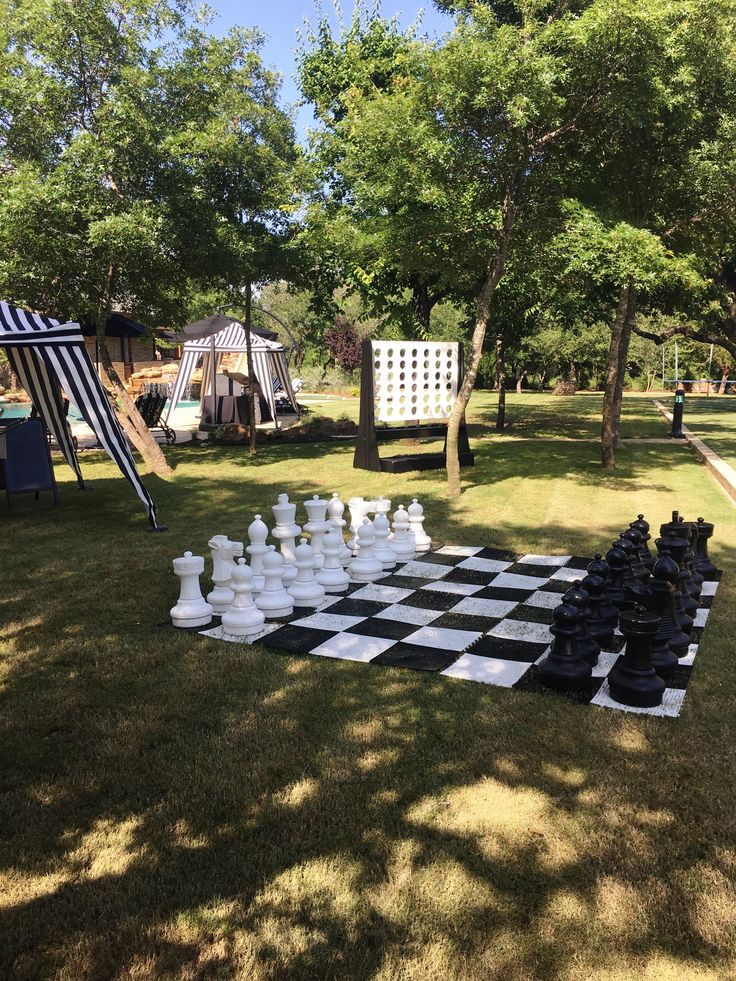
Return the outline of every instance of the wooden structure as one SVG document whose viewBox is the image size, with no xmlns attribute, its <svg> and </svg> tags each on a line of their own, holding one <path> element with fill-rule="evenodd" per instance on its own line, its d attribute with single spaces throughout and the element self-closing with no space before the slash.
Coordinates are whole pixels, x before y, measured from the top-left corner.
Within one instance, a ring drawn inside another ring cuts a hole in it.
<svg viewBox="0 0 736 981">
<path fill-rule="evenodd" d="M 363 343 L 362 356 L 359 427 L 353 466 L 358 469 L 399 473 L 415 470 L 437 469 L 446 467 L 447 424 L 463 378 L 463 346 L 457 342 L 373 341 L 366 339 Z M 380 458 L 378 443 L 406 439 L 435 439 L 444 438 L 444 447 L 441 453 L 423 452 Z M 474 457 L 470 449 L 464 416 L 460 427 L 458 448 L 461 467 L 473 465 Z"/>
</svg>

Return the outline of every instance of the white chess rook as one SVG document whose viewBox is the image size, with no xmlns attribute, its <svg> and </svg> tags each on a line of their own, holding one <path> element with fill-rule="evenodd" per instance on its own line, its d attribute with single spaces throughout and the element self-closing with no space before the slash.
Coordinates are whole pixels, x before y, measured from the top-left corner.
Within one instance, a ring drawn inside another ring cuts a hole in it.
<svg viewBox="0 0 736 981">
<path fill-rule="evenodd" d="M 325 590 L 315 577 L 314 560 L 314 552 L 312 546 L 303 537 L 295 551 L 295 559 L 297 570 L 297 578 L 289 584 L 288 589 L 296 607 L 315 607 L 325 599 Z"/>
<path fill-rule="evenodd" d="M 263 566 L 265 581 L 264 588 L 256 600 L 257 608 L 263 612 L 267 618 L 275 618 L 288 616 L 293 612 L 294 606 L 292 597 L 284 587 L 282 578 L 284 563 L 281 554 L 275 550 L 275 546 L 271 545 L 263 559 Z"/>
<path fill-rule="evenodd" d="M 344 543 L 341 530 L 336 520 L 334 518 L 331 523 L 330 528 L 324 538 L 324 562 L 317 575 L 317 580 L 324 588 L 326 593 L 340 593 L 346 591 L 349 585 L 349 576 L 343 567 L 341 559 L 341 553 Z"/>
<path fill-rule="evenodd" d="M 234 597 L 231 581 L 235 558 L 243 555 L 243 543 L 231 541 L 224 535 L 214 535 L 208 543 L 213 563 L 212 580 L 215 588 L 207 595 L 207 601 L 212 607 L 215 613 L 222 614 L 232 605 Z"/>
<path fill-rule="evenodd" d="M 357 535 L 358 554 L 351 560 L 348 570 L 351 580 L 358 582 L 370 582 L 384 575 L 383 565 L 375 555 L 375 534 L 373 525 L 369 519 L 365 518 L 363 524 L 358 528 Z"/>
<path fill-rule="evenodd" d="M 374 552 L 375 556 L 381 563 L 384 571 L 389 571 L 396 567 L 396 557 L 392 549 L 389 544 L 390 527 L 387 515 L 382 512 L 378 512 L 374 520 L 373 524 L 375 535 L 375 545 Z"/>
<path fill-rule="evenodd" d="M 329 527 L 327 516 L 328 501 L 320 498 L 317 494 L 310 499 L 303 502 L 309 518 L 303 529 L 311 535 L 309 542 L 314 552 L 314 568 L 319 569 L 322 565 L 324 560 L 323 553 L 323 538 Z"/>
<path fill-rule="evenodd" d="M 394 534 L 390 542 L 390 546 L 399 565 L 410 561 L 414 558 L 416 553 L 413 534 L 410 533 L 409 516 L 403 505 L 399 505 L 398 509 L 394 512 L 392 525 Z"/>
<path fill-rule="evenodd" d="M 427 535 L 424 529 L 424 510 L 418 499 L 414 498 L 412 504 L 408 507 L 407 512 L 409 517 L 410 529 L 413 532 L 415 540 L 415 545 L 417 553 L 423 553 L 431 550 L 432 542 L 431 538 Z"/>
<path fill-rule="evenodd" d="M 297 571 L 294 562 L 295 538 L 302 530 L 295 522 L 296 504 L 290 502 L 287 493 L 278 495 L 278 503 L 272 507 L 276 525 L 272 532 L 272 536 L 280 542 L 280 551 L 284 561 L 283 582 L 293 581 L 296 577 Z"/>
<path fill-rule="evenodd" d="M 177 603 L 170 611 L 172 622 L 175 627 L 184 628 L 203 626 L 211 623 L 213 612 L 211 605 L 204 600 L 201 591 L 199 577 L 204 571 L 204 556 L 194 556 L 191 551 L 185 551 L 184 556 L 173 559 L 173 570 L 180 580 L 180 594 Z"/>
<path fill-rule="evenodd" d="M 250 544 L 245 548 L 250 557 L 250 567 L 253 574 L 253 591 L 255 596 L 262 591 L 264 584 L 263 566 L 262 561 L 268 550 L 266 542 L 268 535 L 268 529 L 260 514 L 256 514 L 254 520 L 248 528 L 247 532 Z"/>
<path fill-rule="evenodd" d="M 245 559 L 241 557 L 233 567 L 232 576 L 232 586 L 234 597 L 232 605 L 222 616 L 222 628 L 227 634 L 244 637 L 255 636 L 263 630 L 265 619 L 264 613 L 258 609 L 253 598 L 252 589 L 253 576 L 252 571 L 245 563 Z"/>
</svg>

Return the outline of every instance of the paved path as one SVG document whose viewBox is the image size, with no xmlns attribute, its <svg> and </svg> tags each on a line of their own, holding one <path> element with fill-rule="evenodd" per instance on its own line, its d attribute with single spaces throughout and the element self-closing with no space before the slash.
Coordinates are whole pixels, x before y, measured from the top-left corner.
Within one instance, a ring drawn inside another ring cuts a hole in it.
<svg viewBox="0 0 736 981">
<path fill-rule="evenodd" d="M 696 434 L 683 425 L 682 430 L 684 437 L 682 443 L 692 449 L 732 500 L 736 503 L 736 470 L 721 457 L 707 446 Z M 655 399 L 654 403 L 657 408 L 668 421 L 672 423 L 672 413 L 663 403 Z M 673 442 L 679 442 L 679 440 L 669 440 Z"/>
</svg>

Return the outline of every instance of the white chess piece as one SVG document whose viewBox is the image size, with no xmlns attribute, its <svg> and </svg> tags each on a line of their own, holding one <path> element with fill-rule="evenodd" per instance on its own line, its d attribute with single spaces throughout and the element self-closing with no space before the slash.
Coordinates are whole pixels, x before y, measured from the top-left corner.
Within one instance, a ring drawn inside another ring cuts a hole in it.
<svg viewBox="0 0 736 981">
<path fill-rule="evenodd" d="M 352 559 L 348 568 L 350 579 L 357 582 L 369 582 L 382 577 L 384 573 L 382 564 L 375 555 L 375 533 L 372 522 L 366 517 L 363 523 L 358 529 L 357 536 L 358 551 L 356 556 Z"/>
<path fill-rule="evenodd" d="M 194 556 L 191 551 L 185 551 L 184 556 L 173 559 L 173 570 L 180 580 L 180 594 L 177 603 L 170 611 L 172 622 L 175 627 L 184 628 L 203 626 L 211 623 L 213 612 L 212 606 L 206 602 L 201 593 L 199 577 L 204 571 L 204 556 Z"/>
<path fill-rule="evenodd" d="M 284 563 L 283 580 L 285 583 L 295 580 L 297 572 L 294 562 L 295 539 L 302 529 L 295 522 L 296 504 L 289 501 L 288 494 L 278 494 L 278 503 L 272 507 L 276 524 L 271 535 L 280 542 L 280 550 Z"/>
<path fill-rule="evenodd" d="M 408 507 L 407 512 L 409 517 L 410 529 L 414 534 L 416 551 L 422 553 L 429 551 L 432 545 L 432 540 L 426 533 L 424 529 L 424 510 L 418 499 L 414 498 L 412 504 Z"/>
<path fill-rule="evenodd" d="M 342 566 L 341 553 L 344 543 L 341 529 L 334 518 L 331 523 L 330 528 L 324 538 L 324 562 L 317 575 L 317 580 L 324 588 L 326 593 L 337 593 L 344 592 L 349 587 L 349 576 Z"/>
<path fill-rule="evenodd" d="M 374 552 L 375 556 L 381 563 L 384 571 L 391 571 L 396 565 L 396 557 L 392 549 L 389 544 L 389 537 L 390 527 L 387 515 L 380 511 L 376 516 L 373 522 L 375 534 L 375 545 Z"/>
<path fill-rule="evenodd" d="M 243 555 L 243 543 L 231 541 L 224 535 L 214 535 L 208 543 L 213 563 L 212 580 L 215 588 L 207 595 L 207 601 L 212 607 L 215 613 L 222 614 L 233 604 L 234 594 L 231 585 L 231 576 L 235 566 L 233 559 Z"/>
<path fill-rule="evenodd" d="M 268 529 L 260 514 L 256 514 L 254 520 L 248 528 L 247 532 L 250 544 L 245 548 L 250 557 L 250 567 L 253 574 L 253 591 L 255 596 L 263 590 L 264 580 L 262 559 L 268 552 L 266 541 L 268 534 Z"/>
<path fill-rule="evenodd" d="M 295 559 L 297 570 L 297 578 L 289 584 L 288 589 L 296 607 L 316 607 L 325 597 L 325 590 L 315 577 L 314 560 L 314 552 L 312 546 L 303 537 L 295 550 Z"/>
<path fill-rule="evenodd" d="M 282 577 L 284 565 L 283 557 L 275 550 L 275 546 L 271 545 L 263 559 L 263 568 L 265 580 L 264 588 L 256 599 L 257 608 L 263 612 L 268 619 L 288 616 L 293 612 L 294 606 L 292 597 L 284 587 Z"/>
<path fill-rule="evenodd" d="M 387 499 L 380 495 L 374 502 L 374 510 L 377 515 L 382 514 L 388 517 L 391 507 L 391 500 Z"/>
<path fill-rule="evenodd" d="M 345 543 L 343 529 L 346 524 L 345 520 L 337 517 L 330 518 L 330 528 L 337 533 L 339 540 L 339 558 L 342 566 L 346 568 L 352 557 L 352 553 Z M 328 518 L 329 516 L 329 507 L 328 509 Z"/>
<path fill-rule="evenodd" d="M 398 509 L 394 512 L 392 525 L 394 533 L 390 546 L 395 556 L 398 565 L 411 561 L 415 556 L 415 548 L 413 536 L 410 532 L 409 515 L 403 505 L 399 505 Z"/>
<path fill-rule="evenodd" d="M 373 510 L 374 502 L 366 500 L 361 497 L 353 497 L 348 502 L 348 506 L 350 513 L 350 530 L 351 536 L 346 545 L 354 556 L 357 546 L 357 531 L 370 511 Z"/>
<path fill-rule="evenodd" d="M 222 616 L 222 627 L 225 632 L 231 635 L 245 637 L 254 636 L 263 630 L 265 619 L 264 613 L 258 609 L 252 595 L 253 571 L 245 564 L 245 559 L 241 557 L 233 567 L 232 576 L 232 586 L 234 597 L 232 605 Z"/>
<path fill-rule="evenodd" d="M 304 503 L 309 519 L 303 530 L 309 533 L 310 537 L 309 543 L 314 551 L 314 559 L 315 569 L 319 569 L 323 563 L 323 538 L 329 527 L 326 517 L 328 502 L 316 495 Z"/>
</svg>

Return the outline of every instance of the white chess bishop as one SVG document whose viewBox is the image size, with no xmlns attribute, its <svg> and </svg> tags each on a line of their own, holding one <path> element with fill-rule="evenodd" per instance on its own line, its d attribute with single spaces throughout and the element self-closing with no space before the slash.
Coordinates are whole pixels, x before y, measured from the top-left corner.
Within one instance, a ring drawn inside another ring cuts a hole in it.
<svg viewBox="0 0 736 981">
<path fill-rule="evenodd" d="M 407 510 L 409 519 L 410 529 L 413 532 L 415 540 L 415 545 L 417 553 L 423 553 L 431 550 L 432 542 L 431 538 L 427 535 L 424 529 L 424 509 L 415 497 L 412 503 Z"/>
<path fill-rule="evenodd" d="M 284 587 L 282 578 L 284 565 L 283 557 L 275 550 L 275 546 L 270 545 L 266 554 L 263 559 L 263 568 L 265 581 L 263 590 L 256 599 L 257 608 L 263 612 L 267 618 L 275 618 L 289 616 L 294 610 L 293 598 Z"/>
<path fill-rule="evenodd" d="M 323 563 L 323 538 L 329 527 L 327 516 L 328 501 L 320 498 L 317 494 L 310 499 L 304 501 L 304 507 L 307 512 L 309 519 L 303 530 L 309 533 L 310 537 L 309 543 L 314 551 L 314 569 L 319 569 Z"/>
<path fill-rule="evenodd" d="M 234 595 L 232 606 L 222 615 L 222 628 L 227 634 L 243 637 L 253 637 L 262 631 L 265 623 L 265 614 L 257 608 L 252 592 L 253 574 L 242 556 L 233 567 L 231 582 Z"/>
<path fill-rule="evenodd" d="M 261 592 L 265 583 L 263 572 L 263 557 L 269 552 L 266 542 L 268 535 L 268 528 L 260 514 L 256 514 L 254 520 L 249 526 L 247 532 L 250 544 L 245 548 L 250 557 L 250 567 L 253 574 L 253 591 L 255 595 Z"/>
<path fill-rule="evenodd" d="M 416 553 L 413 535 L 410 531 L 409 515 L 403 505 L 399 505 L 393 516 L 393 529 L 394 533 L 390 545 L 398 564 L 406 563 L 414 559 Z"/>
<path fill-rule="evenodd" d="M 349 576 L 343 567 L 341 559 L 341 553 L 344 543 L 341 529 L 334 518 L 324 539 L 324 562 L 317 574 L 317 580 L 324 588 L 326 593 L 340 593 L 346 591 L 349 585 Z"/>
<path fill-rule="evenodd" d="M 214 535 L 208 543 L 213 563 L 212 579 L 214 587 L 207 597 L 207 602 L 212 606 L 214 613 L 222 614 L 233 604 L 234 594 L 231 585 L 231 578 L 234 567 L 234 559 L 243 555 L 243 543 L 231 541 L 226 535 Z"/>
<path fill-rule="evenodd" d="M 375 555 L 375 533 L 372 522 L 366 517 L 363 523 L 357 530 L 357 544 L 358 548 L 357 555 L 352 559 L 348 568 L 350 579 L 357 582 L 370 582 L 383 576 L 384 572 L 382 564 Z"/>
<path fill-rule="evenodd" d="M 315 607 L 325 599 L 325 588 L 320 584 L 315 576 L 314 561 L 314 550 L 304 537 L 295 550 L 295 559 L 297 570 L 297 578 L 289 584 L 288 590 L 296 607 Z"/>
<path fill-rule="evenodd" d="M 212 621 L 213 610 L 211 605 L 204 600 L 201 591 L 199 577 L 204 571 L 204 556 L 194 556 L 191 551 L 185 551 L 184 556 L 173 559 L 173 568 L 180 581 L 180 594 L 177 603 L 170 611 L 173 625 L 180 628 L 188 628 L 208 625 Z"/>
</svg>

